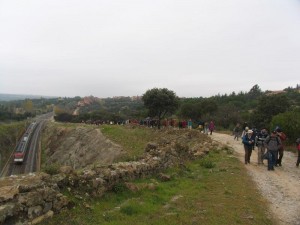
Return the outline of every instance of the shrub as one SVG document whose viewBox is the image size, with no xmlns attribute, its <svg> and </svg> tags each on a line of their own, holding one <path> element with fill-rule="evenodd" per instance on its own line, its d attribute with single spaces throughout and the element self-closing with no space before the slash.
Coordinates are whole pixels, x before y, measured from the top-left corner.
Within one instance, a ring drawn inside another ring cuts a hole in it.
<svg viewBox="0 0 300 225">
<path fill-rule="evenodd" d="M 138 213 L 139 211 L 137 207 L 131 206 L 123 206 L 125 207 L 121 207 L 120 211 L 125 214 L 130 216 Z"/>
<path fill-rule="evenodd" d="M 116 184 L 112 187 L 112 191 L 116 193 L 116 194 L 125 192 L 127 189 L 127 188 L 124 183 L 120 183 Z"/>
<path fill-rule="evenodd" d="M 272 118 L 271 124 L 270 126 L 271 130 L 273 129 L 277 126 L 279 126 L 287 136 L 288 138 L 287 143 L 292 144 L 294 143 L 297 138 L 299 138 L 300 132 L 300 111 L 298 110 L 294 110 L 294 111 L 282 113 L 277 115 Z"/>
<path fill-rule="evenodd" d="M 52 175 L 59 174 L 59 170 L 60 166 L 57 164 L 50 164 L 52 165 L 45 166 L 45 168 L 43 170 L 44 172 L 49 174 Z"/>
</svg>

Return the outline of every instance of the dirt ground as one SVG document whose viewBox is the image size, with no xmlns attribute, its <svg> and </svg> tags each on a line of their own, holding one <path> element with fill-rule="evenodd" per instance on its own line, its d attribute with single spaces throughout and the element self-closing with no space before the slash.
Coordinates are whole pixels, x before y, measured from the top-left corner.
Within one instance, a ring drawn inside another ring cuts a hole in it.
<svg viewBox="0 0 300 225">
<path fill-rule="evenodd" d="M 297 159 L 296 154 L 289 152 L 284 152 L 282 163 L 282 167 L 275 167 L 275 171 L 267 171 L 267 161 L 265 160 L 263 165 L 257 165 L 257 148 L 256 148 L 252 153 L 251 160 L 251 164 L 244 165 L 257 185 L 258 188 L 262 194 L 270 203 L 270 209 L 277 218 L 280 224 L 285 225 L 300 225 L 300 169 L 295 166 Z M 235 153 L 242 163 L 244 163 L 244 149 L 240 138 L 237 142 L 232 136 L 225 134 L 214 133 L 210 137 L 217 141 L 228 145 L 234 148 Z"/>
<path fill-rule="evenodd" d="M 47 136 L 44 141 L 45 155 L 45 166 L 50 165 L 54 163 L 62 166 L 65 165 L 71 166 L 75 169 L 79 169 L 96 164 L 110 164 L 124 153 L 122 147 L 111 141 L 103 135 L 98 127 L 85 126 L 67 127 L 62 126 L 52 123 L 53 124 L 48 124 L 44 132 Z"/>
</svg>

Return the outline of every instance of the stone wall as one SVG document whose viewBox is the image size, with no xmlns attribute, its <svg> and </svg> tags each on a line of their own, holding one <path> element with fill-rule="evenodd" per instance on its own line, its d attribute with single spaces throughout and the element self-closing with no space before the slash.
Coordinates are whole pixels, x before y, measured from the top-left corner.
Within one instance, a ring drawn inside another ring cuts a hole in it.
<svg viewBox="0 0 300 225">
<path fill-rule="evenodd" d="M 24 176 L 14 176 L 1 179 L 0 184 L 0 224 L 27 224 L 27 221 L 31 221 L 31 224 L 35 224 L 45 218 L 53 215 L 53 213 L 57 212 L 68 205 L 68 198 L 61 194 L 56 180 L 48 174 L 41 173 L 39 174 L 32 174 Z"/>
<path fill-rule="evenodd" d="M 23 176 L 3 178 L 0 182 L 0 224 L 17 224 L 19 220 L 21 224 L 36 224 L 51 216 L 63 208 L 68 207 L 69 203 L 68 198 L 60 193 L 61 188 L 66 188 L 74 194 L 81 194 L 93 196 L 101 196 L 107 191 L 112 189 L 116 184 L 160 173 L 170 167 L 182 164 L 187 160 L 191 160 L 197 157 L 202 157 L 206 154 L 213 148 L 218 148 L 218 144 L 207 138 L 198 143 L 197 138 L 202 134 L 190 132 L 184 136 L 171 141 L 170 140 L 162 139 L 156 143 L 148 143 L 145 149 L 144 155 L 138 161 L 125 162 L 121 162 L 108 165 L 100 165 L 80 172 L 73 171 L 71 167 L 62 167 L 60 174 L 52 176 L 42 173 Z M 190 142 L 185 141 L 189 138 Z"/>
</svg>

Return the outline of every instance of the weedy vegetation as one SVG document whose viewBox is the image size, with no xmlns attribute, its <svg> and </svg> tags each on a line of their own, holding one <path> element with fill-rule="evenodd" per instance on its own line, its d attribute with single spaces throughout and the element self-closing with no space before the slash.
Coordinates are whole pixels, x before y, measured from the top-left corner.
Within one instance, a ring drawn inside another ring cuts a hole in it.
<svg viewBox="0 0 300 225">
<path fill-rule="evenodd" d="M 152 225 L 197 224 L 241 224 L 245 225 L 276 224 L 267 210 L 267 203 L 260 194 L 241 162 L 232 155 L 232 149 L 225 147 L 220 150 L 213 150 L 204 158 L 188 162 L 183 166 L 168 169 L 165 173 L 172 178 L 168 181 L 161 181 L 157 175 L 144 179 L 135 180 L 130 183 L 136 187 L 133 192 L 124 184 L 115 185 L 112 190 L 97 198 L 86 196 L 81 199 L 76 197 L 66 189 L 64 193 L 75 203 L 73 209 L 65 209 L 43 224 L 50 225 L 96 225 L 103 224 L 112 225 L 125 224 Z M 114 127 L 104 126 L 102 130 L 104 134 L 123 145 L 125 149 L 129 150 L 131 157 L 138 153 L 139 149 L 143 149 L 145 141 L 150 141 L 153 131 L 135 128 L 129 131 L 119 127 L 119 130 Z"/>
<path fill-rule="evenodd" d="M 123 126 L 118 126 L 102 125 L 101 128 L 101 132 L 110 139 L 116 143 L 120 144 L 124 149 L 126 153 L 126 155 L 120 160 L 127 161 L 136 160 L 144 151 L 144 150 L 146 143 L 151 141 L 155 138 L 159 136 L 158 132 L 156 132 L 156 129 L 147 128 L 147 129 L 139 127 L 140 126 L 131 126 L 131 128 L 130 128 Z"/>
</svg>

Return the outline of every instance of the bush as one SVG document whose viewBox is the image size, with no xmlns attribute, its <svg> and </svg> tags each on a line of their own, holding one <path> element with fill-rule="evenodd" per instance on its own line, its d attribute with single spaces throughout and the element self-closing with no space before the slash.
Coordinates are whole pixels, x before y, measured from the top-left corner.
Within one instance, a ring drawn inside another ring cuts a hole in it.
<svg viewBox="0 0 300 225">
<path fill-rule="evenodd" d="M 52 165 L 46 166 L 43 170 L 44 172 L 51 175 L 59 174 L 59 167 L 60 169 L 59 165 L 55 164 L 50 164 Z"/>
<path fill-rule="evenodd" d="M 287 143 L 292 144 L 294 144 L 296 139 L 299 138 L 300 132 L 300 111 L 298 110 L 294 110 L 294 111 L 282 113 L 277 115 L 272 118 L 271 125 L 270 124 L 271 131 L 277 126 L 279 126 L 287 136 Z"/>
<path fill-rule="evenodd" d="M 116 184 L 112 187 L 112 191 L 116 193 L 116 194 L 125 192 L 127 189 L 128 191 L 128 189 L 124 183 L 119 183 L 117 184 Z"/>
<path fill-rule="evenodd" d="M 125 207 L 121 207 L 120 211 L 125 214 L 129 216 L 136 214 L 138 214 L 139 210 L 137 207 L 133 206 L 123 206 Z"/>
</svg>

